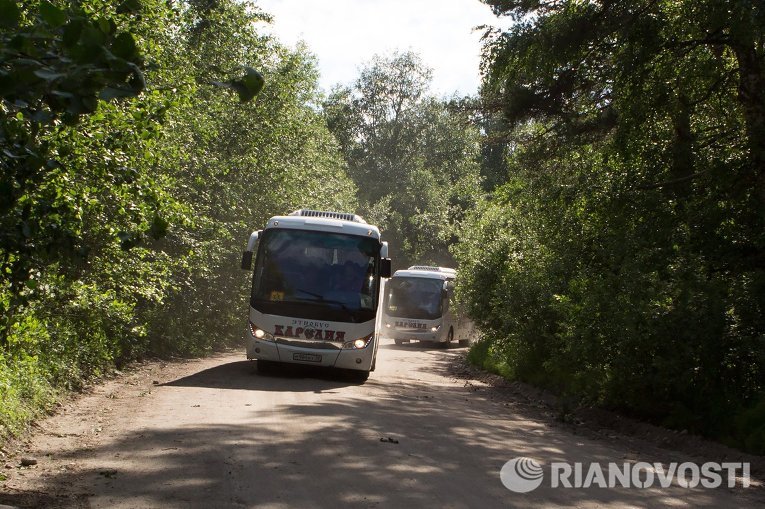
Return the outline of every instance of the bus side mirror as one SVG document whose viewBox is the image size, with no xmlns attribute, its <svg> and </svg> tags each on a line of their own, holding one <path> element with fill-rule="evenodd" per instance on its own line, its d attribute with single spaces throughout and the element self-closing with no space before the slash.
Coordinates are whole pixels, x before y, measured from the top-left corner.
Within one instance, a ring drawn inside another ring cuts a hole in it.
<svg viewBox="0 0 765 509">
<path fill-rule="evenodd" d="M 381 258 L 380 263 L 380 278 L 389 278 L 391 275 L 391 258 Z"/>
<path fill-rule="evenodd" d="M 248 240 L 247 249 L 243 253 L 241 265 L 241 268 L 245 270 L 250 270 L 252 265 L 252 261 L 253 253 L 255 249 L 255 244 L 263 230 L 259 230 L 252 233 Z"/>
<path fill-rule="evenodd" d="M 242 269 L 246 270 L 250 270 L 252 265 L 252 261 L 253 253 L 252 251 L 243 251 L 241 266 Z"/>
</svg>

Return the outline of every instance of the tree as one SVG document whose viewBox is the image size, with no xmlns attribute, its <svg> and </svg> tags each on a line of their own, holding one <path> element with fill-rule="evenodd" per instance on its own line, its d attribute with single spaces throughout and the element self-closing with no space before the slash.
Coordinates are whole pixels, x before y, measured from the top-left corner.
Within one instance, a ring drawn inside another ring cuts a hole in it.
<svg viewBox="0 0 765 509">
<path fill-rule="evenodd" d="M 59 178 L 66 170 L 49 138 L 63 125 L 75 125 L 81 117 L 97 111 L 99 98 L 106 100 L 135 96 L 143 90 L 145 83 L 141 69 L 142 59 L 132 35 L 118 29 L 119 15 L 94 19 L 81 10 L 64 10 L 44 1 L 33 9 L 20 8 L 16 1 L 2 0 L 0 4 L 0 104 L 0 144 L 3 154 L 0 165 L 0 268 L 6 289 L 13 296 L 1 310 L 6 322 L 0 332 L 0 343 L 5 343 L 13 311 L 21 302 L 22 292 L 35 287 L 34 272 L 61 258 L 83 256 L 85 248 L 81 241 L 76 206 L 64 198 L 69 193 Z M 121 14 L 131 14 L 131 7 L 126 5 Z"/>
<path fill-rule="evenodd" d="M 516 19 L 512 29 L 491 39 L 485 50 L 483 98 L 488 107 L 498 105 L 510 127 L 511 147 L 507 181 L 486 213 L 511 229 L 510 241 L 489 247 L 488 219 L 477 213 L 469 223 L 475 235 L 458 250 L 466 285 L 462 290 L 493 338 L 494 350 L 519 378 L 530 379 L 584 399 L 620 408 L 667 424 L 737 441 L 748 448 L 762 437 L 762 420 L 749 419 L 763 398 L 762 370 L 765 297 L 765 210 L 761 185 L 763 133 L 760 128 L 763 95 L 750 88 L 763 79 L 765 14 L 759 2 L 721 0 L 660 2 L 636 0 L 619 2 L 553 2 L 489 1 L 496 13 Z M 491 295 L 496 308 L 478 306 L 479 295 Z M 495 280 L 484 278 L 487 270 L 497 270 Z"/>
<path fill-rule="evenodd" d="M 158 125 L 170 105 L 167 97 L 153 92 L 137 99 L 146 88 L 144 40 L 152 29 L 157 40 L 173 19 L 172 10 L 156 2 L 127 1 L 116 5 L 95 1 L 62 7 L 46 1 L 31 5 L 2 0 L 0 7 L 3 23 L 0 32 L 0 94 L 3 117 L 0 121 L 0 144 L 4 153 L 0 183 L 0 271 L 11 297 L 3 311 L 5 321 L 0 337 L 4 343 L 16 309 L 29 299 L 39 284 L 39 275 L 55 264 L 61 271 L 80 271 L 90 256 L 117 241 L 122 249 L 131 249 L 145 237 L 157 239 L 165 235 L 174 206 L 158 177 L 144 172 L 145 152 L 159 134 Z M 237 91 L 243 100 L 251 100 L 263 84 L 258 72 L 248 67 L 243 78 L 214 82 Z M 95 229 L 86 227 L 93 215 Z M 103 156 L 94 162 L 94 153 Z"/>
<path fill-rule="evenodd" d="M 341 155 L 317 108 L 317 72 L 313 58 L 302 48 L 294 51 L 257 32 L 255 23 L 268 18 L 251 4 L 233 0 L 169 3 L 162 0 L 128 0 L 122 3 L 94 0 L 75 2 L 14 3 L 0 0 L 0 93 L 1 206 L 0 223 L 0 307 L 5 333 L 0 353 L 0 438 L 19 428 L 64 390 L 146 354 L 190 355 L 239 341 L 248 276 L 238 269 L 238 256 L 249 233 L 269 216 L 305 206 L 355 209 L 355 187 L 345 174 Z M 255 66 L 267 76 L 265 84 Z"/>
<path fill-rule="evenodd" d="M 348 165 L 348 172 L 357 185 L 361 202 L 371 220 L 382 226 L 391 245 L 396 262 L 404 266 L 413 263 L 430 263 L 453 264 L 448 248 L 455 240 L 455 226 L 479 193 L 478 156 L 478 132 L 467 116 L 449 107 L 447 103 L 428 95 L 431 72 L 415 53 L 394 53 L 390 58 L 376 57 L 362 70 L 358 79 L 352 87 L 337 87 L 323 105 L 329 127 L 339 142 Z"/>
</svg>

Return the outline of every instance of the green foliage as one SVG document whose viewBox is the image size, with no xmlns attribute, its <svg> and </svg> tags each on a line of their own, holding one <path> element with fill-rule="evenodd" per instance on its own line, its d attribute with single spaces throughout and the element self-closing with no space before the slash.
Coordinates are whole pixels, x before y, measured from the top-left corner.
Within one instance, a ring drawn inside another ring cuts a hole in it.
<svg viewBox="0 0 765 509">
<path fill-rule="evenodd" d="M 454 264 L 447 248 L 454 243 L 458 224 L 480 194 L 479 155 L 479 132 L 467 115 L 450 106 L 447 102 L 428 95 L 431 72 L 414 53 L 394 53 L 389 58 L 377 57 L 361 70 L 360 76 L 352 87 L 336 88 L 323 104 L 328 126 L 339 142 L 351 177 L 358 187 L 363 216 L 381 226 L 390 245 L 393 259 L 400 268 L 415 263 Z"/>
<path fill-rule="evenodd" d="M 136 96 L 146 86 L 141 68 L 142 58 L 131 33 L 119 29 L 121 18 L 111 15 L 91 16 L 80 8 L 63 9 L 43 0 L 35 8 L 6 2 L 2 8 L 7 17 L 0 34 L 0 143 L 3 155 L 0 166 L 0 270 L 10 283 L 9 289 L 15 297 L 3 311 L 4 316 L 10 315 L 23 289 L 32 285 L 33 272 L 60 258 L 82 257 L 84 248 L 77 222 L 78 208 L 62 194 L 67 192 L 65 183 L 60 180 L 66 171 L 58 150 L 48 137 L 78 123 L 82 115 L 96 113 L 100 99 Z M 10 324 L 6 323 L 0 334 L 0 341 L 4 341 Z"/>
<path fill-rule="evenodd" d="M 16 321 L 7 342 L 13 350 L 3 352 L 0 359 L 0 397 L 3 403 L 0 407 L 0 439 L 22 430 L 27 421 L 36 416 L 40 410 L 53 402 L 55 392 L 40 364 L 37 355 L 40 345 L 48 341 L 49 335 L 43 324 L 32 316 L 28 316 Z"/>
<path fill-rule="evenodd" d="M 269 216 L 305 206 L 355 210 L 355 186 L 345 174 L 340 151 L 317 108 L 317 70 L 305 49 L 290 50 L 255 31 L 255 23 L 269 18 L 249 3 L 234 1 L 168 3 L 162 0 L 105 1 L 20 3 L 0 0 L 0 151 L 0 314 L 3 328 L 0 338 L 0 438 L 16 432 L 53 402 L 60 391 L 74 389 L 128 361 L 150 355 L 192 355 L 239 342 L 246 310 L 247 276 L 237 267 L 243 243 Z"/>
<path fill-rule="evenodd" d="M 241 250 L 251 231 L 262 226 L 269 216 L 303 207 L 356 210 L 355 188 L 345 174 L 339 151 L 323 120 L 311 105 L 317 102 L 317 72 L 313 62 L 303 49 L 291 51 L 242 26 L 252 26 L 260 17 L 246 6 L 232 2 L 209 11 L 188 10 L 184 16 L 193 21 L 202 13 L 204 19 L 188 23 L 188 52 L 178 56 L 173 66 L 192 70 L 191 83 L 206 83 L 210 76 L 209 62 L 220 68 L 236 68 L 239 62 L 257 62 L 269 78 L 258 100 L 233 108 L 229 99 L 206 87 L 190 86 L 184 103 L 169 112 L 168 123 L 174 126 L 157 153 L 168 167 L 177 165 L 173 194 L 177 200 L 190 205 L 193 222 L 179 227 L 166 241 L 166 250 L 184 257 L 183 266 L 170 276 L 171 290 L 167 292 L 162 308 L 153 311 L 149 334 L 154 352 L 171 353 L 179 350 L 189 353 L 202 353 L 240 338 L 249 284 L 247 275 L 238 267 Z"/>
<path fill-rule="evenodd" d="M 502 360 L 502 356 L 492 352 L 493 342 L 487 338 L 483 338 L 472 345 L 468 352 L 467 361 L 474 365 L 479 366 L 487 371 L 504 377 L 509 379 L 514 378 L 514 374 L 509 368 L 506 362 Z"/>
<path fill-rule="evenodd" d="M 226 82 L 213 82 L 214 85 L 232 89 L 237 92 L 242 103 L 248 102 L 254 98 L 262 89 L 265 83 L 264 78 L 260 72 L 252 68 L 246 66 L 244 77 Z"/>
<path fill-rule="evenodd" d="M 748 450 L 756 454 L 762 455 L 765 454 L 765 398 L 760 398 L 759 401 L 755 401 L 750 407 L 743 410 L 736 415 L 733 432 L 732 436 L 727 437 L 726 441 L 735 446 L 742 445 Z"/>
<path fill-rule="evenodd" d="M 765 36 L 765 12 L 752 2 L 702 1 L 655 2 L 635 1 L 612 3 L 489 2 L 497 12 L 510 14 L 520 22 L 486 44 L 484 98 L 486 105 L 499 104 L 509 128 L 507 183 L 467 220 L 456 254 L 461 270 L 460 293 L 492 341 L 488 356 L 507 364 L 514 377 L 552 388 L 570 397 L 615 408 L 671 426 L 730 440 L 734 444 L 757 452 L 762 423 L 758 411 L 763 392 L 765 344 L 765 203 L 762 142 L 765 117 L 765 54 L 761 42 Z"/>
</svg>

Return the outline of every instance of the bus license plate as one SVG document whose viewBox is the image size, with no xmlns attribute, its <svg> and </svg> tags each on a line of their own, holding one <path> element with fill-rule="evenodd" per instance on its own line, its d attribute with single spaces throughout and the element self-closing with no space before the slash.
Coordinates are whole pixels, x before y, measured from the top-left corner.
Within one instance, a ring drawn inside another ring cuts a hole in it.
<svg viewBox="0 0 765 509">
<path fill-rule="evenodd" d="M 295 353 L 293 353 L 293 360 L 297 361 L 314 362 L 321 362 L 322 356 L 317 354 Z"/>
</svg>

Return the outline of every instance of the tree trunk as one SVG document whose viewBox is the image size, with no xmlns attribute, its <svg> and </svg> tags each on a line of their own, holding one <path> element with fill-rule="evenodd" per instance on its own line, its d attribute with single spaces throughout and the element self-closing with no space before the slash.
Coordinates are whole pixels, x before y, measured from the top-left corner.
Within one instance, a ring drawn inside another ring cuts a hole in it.
<svg viewBox="0 0 765 509">
<path fill-rule="evenodd" d="M 753 42 L 750 46 L 738 45 L 733 48 L 739 65 L 739 77 L 738 96 L 745 119 L 747 142 L 751 157 L 752 175 L 760 207 L 759 214 L 765 214 L 765 67 L 761 58 L 757 53 L 755 45 Z"/>
</svg>

